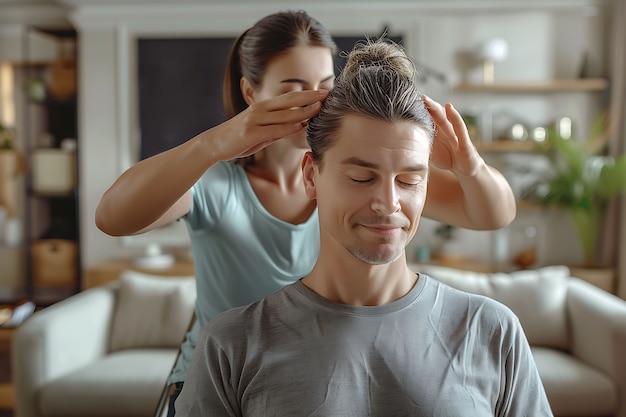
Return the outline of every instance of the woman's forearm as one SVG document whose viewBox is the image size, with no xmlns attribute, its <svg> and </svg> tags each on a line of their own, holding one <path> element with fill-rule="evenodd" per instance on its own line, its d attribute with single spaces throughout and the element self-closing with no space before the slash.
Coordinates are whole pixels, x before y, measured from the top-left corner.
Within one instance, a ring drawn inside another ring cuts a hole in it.
<svg viewBox="0 0 626 417">
<path fill-rule="evenodd" d="M 104 194 L 96 211 L 96 224 L 105 233 L 113 235 L 125 235 L 137 233 L 149 227 L 167 223 L 185 214 L 190 208 L 190 188 L 208 169 L 220 160 L 229 160 L 252 154 L 280 139 L 304 129 L 305 121 L 317 114 L 328 92 L 321 90 L 308 90 L 291 92 L 253 103 L 243 112 L 219 125 L 205 131 L 179 146 L 138 163 L 123 173 Z"/>
<path fill-rule="evenodd" d="M 500 172 L 482 161 L 470 176 L 455 175 L 452 171 L 431 167 L 426 202 L 423 215 L 437 221 L 459 227 L 478 230 L 490 230 L 504 227 L 512 222 L 516 214 L 516 200 L 508 181 Z"/>
<path fill-rule="evenodd" d="M 463 203 L 463 208 L 470 223 L 469 228 L 483 230 L 502 228 L 510 224 L 516 216 L 516 199 L 508 181 L 499 171 L 484 163 L 474 176 L 458 178 L 462 191 Z"/>
<path fill-rule="evenodd" d="M 149 227 L 167 223 L 185 214 L 189 209 L 190 200 L 189 190 L 208 168 L 217 162 L 217 158 L 211 157 L 211 152 L 203 141 L 201 135 L 177 147 L 139 162 L 123 173 L 103 195 L 96 210 L 96 225 L 105 233 L 117 236 L 134 234 Z"/>
</svg>

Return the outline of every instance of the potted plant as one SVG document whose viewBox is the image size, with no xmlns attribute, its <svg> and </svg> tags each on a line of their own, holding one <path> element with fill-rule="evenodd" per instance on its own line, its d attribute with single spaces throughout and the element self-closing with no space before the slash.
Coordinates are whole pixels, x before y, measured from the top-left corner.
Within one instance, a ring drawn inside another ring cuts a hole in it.
<svg viewBox="0 0 626 417">
<path fill-rule="evenodd" d="M 544 206 L 555 206 L 563 208 L 571 215 L 575 224 L 582 244 L 584 266 L 596 266 L 596 250 L 603 216 L 610 201 L 626 192 L 626 154 L 615 158 L 606 155 L 607 131 L 606 115 L 602 113 L 596 120 L 587 139 L 581 140 L 573 138 L 567 139 L 558 134 L 555 129 L 548 129 L 545 141 L 536 143 L 537 150 L 548 158 L 550 166 L 550 172 L 545 173 L 530 186 L 524 194 L 524 198 L 533 202 L 537 202 Z"/>
</svg>

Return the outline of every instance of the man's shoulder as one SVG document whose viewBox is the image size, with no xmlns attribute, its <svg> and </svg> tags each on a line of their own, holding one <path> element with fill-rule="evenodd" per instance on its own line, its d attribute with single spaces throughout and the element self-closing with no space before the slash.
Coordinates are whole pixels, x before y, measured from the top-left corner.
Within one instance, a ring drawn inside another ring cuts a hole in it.
<svg viewBox="0 0 626 417">
<path fill-rule="evenodd" d="M 206 327 L 213 337 L 226 338 L 231 338 L 234 336 L 248 336 L 252 334 L 260 332 L 262 327 L 270 320 L 269 316 L 274 314 L 278 311 L 283 311 L 282 305 L 292 284 L 290 284 L 259 300 L 244 306 L 236 307 L 225 311 L 217 315 L 209 321 Z"/>
<path fill-rule="evenodd" d="M 496 319 L 516 322 L 518 319 L 514 312 L 508 306 L 497 300 L 486 295 L 474 293 L 460 289 L 455 288 L 434 278 L 429 276 L 430 280 L 432 284 L 438 286 L 439 290 L 443 292 L 448 299 L 452 301 L 455 305 L 465 305 L 468 309 L 477 313 L 483 316 L 488 316 Z"/>
</svg>

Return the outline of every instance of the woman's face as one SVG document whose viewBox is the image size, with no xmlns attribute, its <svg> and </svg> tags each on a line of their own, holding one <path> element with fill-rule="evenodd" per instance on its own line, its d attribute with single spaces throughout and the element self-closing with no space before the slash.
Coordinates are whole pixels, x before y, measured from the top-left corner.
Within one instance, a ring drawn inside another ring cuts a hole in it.
<svg viewBox="0 0 626 417">
<path fill-rule="evenodd" d="M 334 86 L 334 78 L 333 57 L 330 49 L 325 47 L 299 46 L 290 49 L 286 52 L 270 61 L 260 85 L 254 92 L 254 101 L 259 101 L 280 95 L 288 92 L 309 90 L 330 89 Z M 292 140 L 295 145 L 307 149 L 306 136 L 306 131 L 304 130 L 285 139 Z"/>
</svg>

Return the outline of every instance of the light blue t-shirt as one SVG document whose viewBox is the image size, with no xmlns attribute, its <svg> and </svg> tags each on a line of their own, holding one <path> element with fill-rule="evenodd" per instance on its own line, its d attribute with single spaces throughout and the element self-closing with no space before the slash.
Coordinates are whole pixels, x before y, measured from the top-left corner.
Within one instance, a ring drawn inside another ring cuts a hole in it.
<svg viewBox="0 0 626 417">
<path fill-rule="evenodd" d="M 312 269 L 319 253 L 319 229 L 316 210 L 305 223 L 296 225 L 279 220 L 268 212 L 260 202 L 250 184 L 242 166 L 229 162 L 220 162 L 207 171 L 192 188 L 192 200 L 190 212 L 184 217 L 191 238 L 197 290 L 197 298 L 195 308 L 196 320 L 181 347 L 181 352 L 168 383 L 184 381 L 192 353 L 202 329 L 211 318 L 226 310 L 251 303 L 308 274 Z"/>
</svg>

